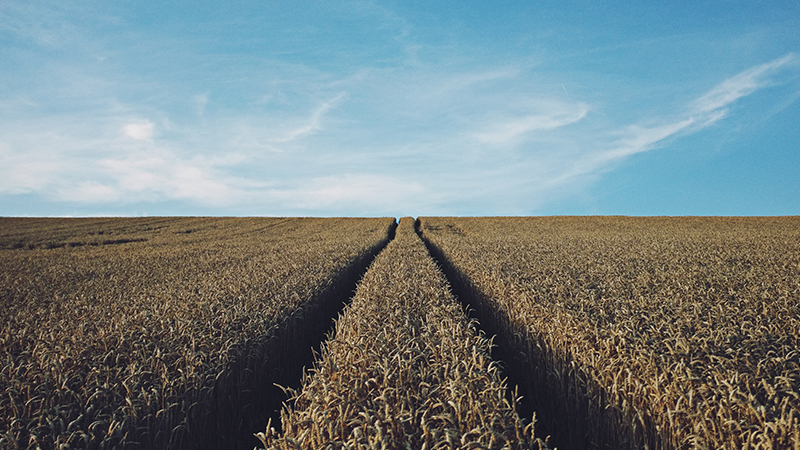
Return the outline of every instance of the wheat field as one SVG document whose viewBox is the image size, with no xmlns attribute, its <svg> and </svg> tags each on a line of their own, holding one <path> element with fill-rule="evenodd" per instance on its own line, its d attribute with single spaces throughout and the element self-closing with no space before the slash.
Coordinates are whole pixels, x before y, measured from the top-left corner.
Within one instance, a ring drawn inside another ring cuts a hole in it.
<svg viewBox="0 0 800 450">
<path fill-rule="evenodd" d="M 0 218 L 0 449 L 616 449 L 800 449 L 800 217 L 469 217 L 376 218 L 149 218 L 47 219 Z"/>
</svg>

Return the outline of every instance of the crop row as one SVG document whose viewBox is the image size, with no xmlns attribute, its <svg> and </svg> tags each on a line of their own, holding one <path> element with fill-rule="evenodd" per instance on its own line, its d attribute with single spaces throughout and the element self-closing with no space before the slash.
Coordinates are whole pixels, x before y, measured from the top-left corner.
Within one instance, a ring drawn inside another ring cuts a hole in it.
<svg viewBox="0 0 800 450">
<path fill-rule="evenodd" d="M 145 219 L 0 219 L 0 444 L 0 448 L 220 448 L 251 447 L 257 443 L 251 433 L 260 429 L 285 397 L 272 383 L 298 378 L 315 341 L 321 340 L 332 318 L 373 256 L 386 244 L 395 225 L 394 219 L 149 218 Z"/>
<path fill-rule="evenodd" d="M 312 372 L 304 377 L 302 390 L 293 394 L 290 404 L 282 413 L 282 435 L 270 427 L 258 436 L 267 449 L 319 449 L 328 448 L 373 449 L 507 448 L 524 449 L 545 447 L 545 443 L 533 436 L 533 423 L 524 424 L 516 412 L 516 398 L 511 398 L 490 355 L 491 341 L 480 333 L 451 294 L 448 284 L 414 230 L 412 218 L 405 218 L 400 221 L 396 237 L 375 260 L 361 281 L 353 299 L 336 322 L 335 334 L 326 342 Z"/>
<path fill-rule="evenodd" d="M 454 283 L 463 287 L 482 322 L 498 332 L 498 341 L 517 352 L 508 362 L 559 445 L 570 448 L 701 449 L 800 449 L 800 240 L 800 218 L 554 218 L 422 218 L 421 232 Z"/>
</svg>

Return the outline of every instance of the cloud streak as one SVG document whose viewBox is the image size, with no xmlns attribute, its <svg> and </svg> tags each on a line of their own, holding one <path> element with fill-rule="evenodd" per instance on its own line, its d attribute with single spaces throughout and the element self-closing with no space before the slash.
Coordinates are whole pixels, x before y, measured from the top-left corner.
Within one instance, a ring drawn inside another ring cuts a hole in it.
<svg viewBox="0 0 800 450">
<path fill-rule="evenodd" d="M 121 159 L 109 158 L 98 161 L 95 167 L 90 168 L 87 174 L 91 179 L 86 181 L 76 180 L 62 184 L 58 189 L 60 200 L 84 203 L 133 202 L 160 200 L 187 200 L 200 205 L 225 206 L 247 194 L 235 186 L 236 182 L 235 178 L 217 173 L 219 168 L 212 162 L 201 160 L 186 160 L 162 149 L 154 152 L 139 154 Z"/>
<path fill-rule="evenodd" d="M 776 82 L 773 78 L 780 74 L 781 70 L 798 64 L 798 56 L 794 54 L 788 54 L 782 57 L 761 65 L 754 67 L 726 80 L 695 101 L 692 106 L 694 110 L 701 114 L 707 114 L 724 108 L 741 98 L 751 94 L 757 90 L 771 85 Z"/>
<path fill-rule="evenodd" d="M 281 136 L 275 139 L 274 142 L 279 143 L 285 143 L 294 141 L 312 133 L 322 130 L 322 119 L 326 113 L 334 107 L 346 95 L 340 92 L 336 97 L 324 102 L 316 108 L 308 119 L 305 124 L 296 127 L 287 131 Z"/>
<path fill-rule="evenodd" d="M 514 141 L 534 131 L 546 130 L 550 130 L 566 126 L 577 122 L 586 117 L 589 110 L 588 106 L 582 103 L 575 105 L 559 105 L 562 111 L 551 114 L 546 114 L 528 115 L 523 117 L 507 120 L 502 123 L 496 124 L 487 131 L 475 134 L 475 138 L 482 143 L 491 144 L 502 144 Z"/>
<path fill-rule="evenodd" d="M 547 184 L 557 186 L 572 182 L 579 177 L 609 170 L 611 165 L 631 156 L 652 150 L 672 139 L 698 132 L 713 125 L 727 116 L 729 106 L 738 100 L 766 87 L 777 84 L 776 78 L 782 74 L 781 70 L 797 65 L 798 56 L 790 54 L 744 71 L 723 81 L 688 105 L 683 117 L 654 126 L 630 125 L 622 130 L 612 133 L 623 136 L 610 142 L 607 149 L 588 153 L 577 159 L 566 169 Z"/>
</svg>

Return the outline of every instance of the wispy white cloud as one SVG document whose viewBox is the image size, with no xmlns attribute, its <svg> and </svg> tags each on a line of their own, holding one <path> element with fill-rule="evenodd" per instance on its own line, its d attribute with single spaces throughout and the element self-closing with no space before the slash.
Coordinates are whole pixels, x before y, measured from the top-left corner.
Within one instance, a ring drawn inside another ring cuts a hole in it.
<svg viewBox="0 0 800 450">
<path fill-rule="evenodd" d="M 95 181 L 84 181 L 72 186 L 66 186 L 62 187 L 60 193 L 63 199 L 72 202 L 90 203 L 94 204 L 103 203 L 108 203 L 120 200 L 123 194 L 117 189 L 111 186 Z"/>
<path fill-rule="evenodd" d="M 324 101 L 319 101 L 310 114 L 304 116 L 293 110 L 283 114 L 271 113 L 267 114 L 247 113 L 235 114 L 217 118 L 214 123 L 210 123 L 203 128 L 202 132 L 212 134 L 220 140 L 220 146 L 242 152 L 254 154 L 267 153 L 281 153 L 304 146 L 303 140 L 325 129 L 325 116 L 346 97 L 346 93 L 340 93 Z"/>
<path fill-rule="evenodd" d="M 343 92 L 333 98 L 320 104 L 312 113 L 310 117 L 303 124 L 286 131 L 280 136 L 275 138 L 273 142 L 280 143 L 290 142 L 322 129 L 322 117 L 339 102 L 345 95 Z"/>
<path fill-rule="evenodd" d="M 621 134 L 626 136 L 615 142 L 615 147 L 610 150 L 600 153 L 601 156 L 600 161 L 609 161 L 630 156 L 639 153 L 650 150 L 654 145 L 683 131 L 687 130 L 696 123 L 696 119 L 690 116 L 689 118 L 675 122 L 649 127 L 645 127 L 637 125 L 630 125 Z M 706 126 L 711 123 L 707 121 L 702 125 Z"/>
<path fill-rule="evenodd" d="M 93 180 L 65 182 L 58 188 L 59 196 L 62 200 L 77 202 L 104 202 L 115 201 L 128 202 L 162 200 L 187 200 L 200 205 L 226 206 L 240 197 L 245 193 L 233 185 L 237 182 L 234 177 L 219 173 L 216 165 L 203 160 L 187 160 L 176 156 L 163 149 L 154 153 L 143 153 L 125 158 L 109 158 L 98 161 L 90 174 Z"/>
<path fill-rule="evenodd" d="M 743 97 L 750 95 L 760 89 L 776 84 L 775 76 L 780 74 L 780 69 L 795 65 L 798 61 L 797 55 L 790 54 L 783 57 L 744 71 L 720 83 L 709 91 L 687 105 L 683 116 L 670 120 L 662 120 L 660 124 L 653 118 L 648 119 L 657 123 L 646 126 L 637 124 L 630 125 L 619 131 L 612 131 L 611 136 L 618 136 L 595 151 L 587 152 L 565 167 L 547 183 L 550 188 L 574 182 L 576 178 L 584 176 L 594 176 L 611 168 L 613 164 L 633 155 L 652 150 L 675 138 L 695 133 L 711 126 L 726 117 L 728 113 L 727 107 Z"/>
<path fill-rule="evenodd" d="M 571 183 L 575 183 L 577 178 L 590 177 L 587 181 L 591 181 L 601 172 L 609 170 L 611 165 L 631 156 L 651 150 L 658 144 L 680 133 L 689 130 L 696 121 L 692 117 L 681 121 L 648 127 L 634 125 L 628 126 L 624 131 L 613 133 L 624 135 L 608 144 L 609 148 L 586 152 L 573 159 L 566 164 L 559 164 L 560 168 L 550 174 L 541 186 L 545 190 L 560 187 Z"/>
<path fill-rule="evenodd" d="M 160 140 L 153 134 L 154 124 L 148 120 L 129 120 L 124 117 L 95 117 L 85 115 L 76 117 L 53 117 L 34 124 L 24 121 L 0 125 L 0 136 L 9 136 L 8 141 L 0 141 L 0 194 L 36 193 L 47 199 L 69 203 L 94 204 L 145 202 L 156 202 L 168 200 L 184 200 L 194 204 L 224 206 L 234 203 L 243 194 L 242 187 L 252 188 L 252 184 L 230 174 L 230 168 L 242 163 L 244 155 L 234 152 L 219 152 L 211 156 L 203 156 L 204 148 L 187 148 L 169 141 Z"/>
<path fill-rule="evenodd" d="M 14 151 L 10 145 L 0 141 L 0 193 L 17 194 L 31 192 L 38 192 L 46 189 L 51 180 L 56 177 L 62 168 L 57 158 L 52 157 L 53 155 L 31 154 Z"/>
<path fill-rule="evenodd" d="M 154 128 L 153 123 L 148 120 L 142 121 L 129 123 L 123 126 L 123 134 L 126 136 L 135 140 L 142 140 L 147 141 L 152 139 Z"/>
<path fill-rule="evenodd" d="M 789 54 L 785 56 L 747 70 L 725 80 L 691 103 L 687 109 L 686 118 L 651 128 L 638 127 L 634 125 L 629 128 L 630 137 L 619 141 L 620 147 L 613 150 L 613 154 L 620 157 L 626 156 L 648 150 L 654 145 L 680 133 L 695 133 L 716 123 L 728 114 L 727 107 L 738 100 L 759 90 L 779 83 L 775 76 L 781 75 L 781 70 L 797 65 L 800 60 L 795 54 Z"/>
<path fill-rule="evenodd" d="M 481 142 L 489 144 L 501 144 L 516 140 L 531 132 L 541 130 L 550 130 L 575 123 L 584 118 L 589 110 L 587 104 L 580 103 L 573 105 L 559 105 L 549 114 L 537 114 L 509 119 L 491 126 L 487 131 L 476 133 L 475 137 Z"/>
<path fill-rule="evenodd" d="M 772 85 L 775 81 L 772 77 L 779 74 L 781 69 L 791 66 L 796 66 L 800 60 L 796 54 L 788 54 L 783 57 L 752 68 L 726 80 L 695 101 L 692 106 L 693 110 L 699 113 L 710 113 L 726 107 L 737 100 L 754 92 L 759 89 Z"/>
<path fill-rule="evenodd" d="M 313 178 L 304 182 L 301 186 L 293 188 L 287 187 L 269 190 L 266 194 L 269 202 L 275 202 L 282 208 L 301 212 L 306 211 L 323 211 L 329 214 L 338 211 L 351 211 L 362 214 L 393 214 L 398 210 L 412 211 L 425 202 L 426 188 L 417 182 L 410 181 L 398 176 L 370 174 L 345 174 L 339 175 Z"/>
</svg>

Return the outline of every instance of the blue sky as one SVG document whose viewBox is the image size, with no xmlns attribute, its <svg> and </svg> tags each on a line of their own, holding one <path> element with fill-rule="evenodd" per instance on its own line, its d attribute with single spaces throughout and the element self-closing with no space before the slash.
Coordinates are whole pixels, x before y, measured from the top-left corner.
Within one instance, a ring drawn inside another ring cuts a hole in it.
<svg viewBox="0 0 800 450">
<path fill-rule="evenodd" d="M 407 2 L 143 1 L 0 0 L 0 216 L 192 215 L 365 216 L 613 214 L 642 215 L 798 215 L 800 205 L 800 1 L 547 2 Z"/>
</svg>

